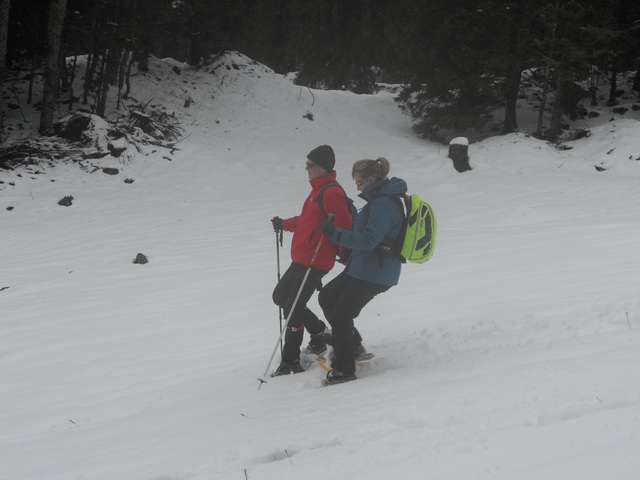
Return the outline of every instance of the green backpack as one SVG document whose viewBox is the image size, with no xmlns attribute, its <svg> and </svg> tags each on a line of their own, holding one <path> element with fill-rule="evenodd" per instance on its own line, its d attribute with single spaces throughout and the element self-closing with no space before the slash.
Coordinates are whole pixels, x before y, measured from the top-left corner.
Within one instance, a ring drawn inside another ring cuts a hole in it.
<svg viewBox="0 0 640 480">
<path fill-rule="evenodd" d="M 400 196 L 404 201 L 405 219 L 400 233 L 395 241 L 384 240 L 377 248 L 377 253 L 384 257 L 399 258 L 410 263 L 421 264 L 429 260 L 433 255 L 435 247 L 437 224 L 435 214 L 430 206 L 417 194 Z"/>
</svg>

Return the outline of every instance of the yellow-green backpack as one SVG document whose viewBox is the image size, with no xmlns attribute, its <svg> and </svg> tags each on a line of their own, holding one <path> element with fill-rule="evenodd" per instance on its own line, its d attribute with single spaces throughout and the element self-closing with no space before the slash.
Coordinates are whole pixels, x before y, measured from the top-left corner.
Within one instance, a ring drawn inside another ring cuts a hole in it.
<svg viewBox="0 0 640 480">
<path fill-rule="evenodd" d="M 399 258 L 410 263 L 421 264 L 429 260 L 433 255 L 435 247 L 437 228 L 436 216 L 429 204 L 417 194 L 400 196 L 404 200 L 405 218 L 401 231 L 395 241 L 384 240 L 377 248 L 377 252 L 384 257 Z"/>
</svg>

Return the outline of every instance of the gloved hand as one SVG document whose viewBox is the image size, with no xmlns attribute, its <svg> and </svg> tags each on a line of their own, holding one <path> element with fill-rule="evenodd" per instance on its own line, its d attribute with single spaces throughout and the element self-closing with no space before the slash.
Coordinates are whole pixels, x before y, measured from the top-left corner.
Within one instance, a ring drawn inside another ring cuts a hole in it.
<svg viewBox="0 0 640 480">
<path fill-rule="evenodd" d="M 339 252 L 338 255 L 338 260 L 341 264 L 346 265 L 348 264 L 352 251 L 351 249 L 344 247 L 342 247 Z"/>
<path fill-rule="evenodd" d="M 283 220 L 279 217 L 276 216 L 271 219 L 271 222 L 276 233 L 279 233 L 283 231 Z"/>
<path fill-rule="evenodd" d="M 320 232 L 330 237 L 332 237 L 334 232 L 336 228 L 335 225 L 331 219 L 328 219 L 322 222 L 320 229 Z"/>
</svg>

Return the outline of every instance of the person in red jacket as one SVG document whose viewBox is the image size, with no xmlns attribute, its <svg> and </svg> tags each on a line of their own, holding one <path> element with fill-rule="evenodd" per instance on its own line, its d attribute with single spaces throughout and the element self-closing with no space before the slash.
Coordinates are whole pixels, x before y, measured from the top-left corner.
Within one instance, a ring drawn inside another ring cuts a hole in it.
<svg viewBox="0 0 640 480">
<path fill-rule="evenodd" d="M 272 297 L 275 304 L 282 308 L 285 318 L 290 318 L 285 333 L 281 362 L 272 377 L 305 371 L 300 364 L 300 351 L 305 327 L 311 336 L 307 350 L 312 353 L 322 353 L 326 348 L 325 334 L 326 325 L 307 307 L 307 303 L 315 290 L 321 287 L 321 279 L 335 266 L 336 256 L 336 247 L 328 236 L 324 238 L 312 266 L 312 258 L 323 235 L 320 231 L 320 225 L 333 213 L 336 227 L 350 230 L 352 226 L 352 218 L 344 191 L 336 182 L 335 157 L 333 149 L 328 145 L 322 145 L 312 150 L 307 156 L 306 167 L 312 190 L 303 204 L 300 215 L 285 219 L 274 217 L 271 221 L 276 232 L 286 231 L 293 232 L 291 248 L 291 265 L 282 276 L 275 288 Z M 300 290 L 300 295 L 293 311 L 289 317 L 292 306 Z M 308 269 L 309 273 L 301 291 L 300 288 Z M 321 192 L 322 206 L 318 198 Z M 323 190 L 323 188 L 329 183 L 334 183 Z"/>
</svg>

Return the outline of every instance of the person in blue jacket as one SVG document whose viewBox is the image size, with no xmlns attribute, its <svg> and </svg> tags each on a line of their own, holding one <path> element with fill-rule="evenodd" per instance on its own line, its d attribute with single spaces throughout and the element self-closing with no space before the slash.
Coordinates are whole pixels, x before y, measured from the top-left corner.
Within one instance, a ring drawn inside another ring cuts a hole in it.
<svg viewBox="0 0 640 480">
<path fill-rule="evenodd" d="M 354 328 L 354 320 L 365 306 L 377 295 L 398 284 L 402 263 L 402 259 L 385 257 L 377 252 L 377 248 L 384 240 L 393 241 L 399 236 L 404 219 L 404 210 L 401 197 L 407 192 L 406 182 L 398 178 L 387 178 L 390 168 L 389 160 L 381 157 L 376 160 L 359 160 L 353 165 L 352 176 L 361 197 L 367 202 L 357 215 L 352 230 L 338 228 L 329 220 L 322 222 L 321 231 L 332 238 L 333 243 L 351 249 L 351 255 L 345 269 L 321 290 L 318 300 L 326 318 L 332 328 L 332 341 L 334 356 L 325 383 L 329 385 L 355 380 L 355 363 L 356 349 L 361 348 L 361 336 Z"/>
</svg>

